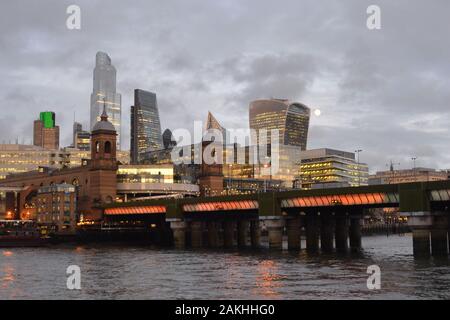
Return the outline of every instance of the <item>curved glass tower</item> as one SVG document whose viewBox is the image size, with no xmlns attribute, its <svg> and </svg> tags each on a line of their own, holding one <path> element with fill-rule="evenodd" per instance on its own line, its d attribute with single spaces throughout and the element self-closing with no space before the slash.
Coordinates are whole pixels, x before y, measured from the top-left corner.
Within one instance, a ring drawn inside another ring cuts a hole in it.
<svg viewBox="0 0 450 320">
<path fill-rule="evenodd" d="M 264 100 L 257 100 L 250 103 L 249 110 L 249 114 L 250 128 L 256 130 L 257 136 L 257 140 L 259 139 L 259 130 L 266 129 L 270 136 L 270 130 L 275 129 L 279 129 L 279 141 L 280 145 L 298 146 L 302 150 L 306 150 L 310 115 L 310 110 L 305 104 L 282 99 L 266 99 Z M 259 144 L 259 141 L 254 141 L 253 144 Z"/>
<path fill-rule="evenodd" d="M 105 52 L 97 52 L 96 57 L 96 64 L 93 73 L 93 91 L 91 95 L 90 129 L 92 130 L 93 126 L 99 121 L 103 110 L 103 106 L 105 103 L 108 119 L 115 127 L 117 134 L 117 147 L 120 151 L 121 123 L 121 95 L 116 92 L 116 69 L 111 63 L 111 58 Z"/>
</svg>

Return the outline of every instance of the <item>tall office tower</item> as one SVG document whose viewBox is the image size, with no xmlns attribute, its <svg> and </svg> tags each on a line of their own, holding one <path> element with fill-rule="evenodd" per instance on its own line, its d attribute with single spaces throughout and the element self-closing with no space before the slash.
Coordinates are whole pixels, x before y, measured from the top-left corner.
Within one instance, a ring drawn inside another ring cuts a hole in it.
<svg viewBox="0 0 450 320">
<path fill-rule="evenodd" d="M 46 149 L 55 150 L 59 150 L 59 126 L 55 126 L 55 113 L 47 111 L 48 112 L 41 112 L 39 119 L 34 121 L 33 132 L 33 145 L 42 147 Z"/>
<path fill-rule="evenodd" d="M 259 145 L 259 131 L 265 128 L 268 132 L 268 142 L 270 142 L 270 130 L 275 129 L 279 129 L 279 141 L 280 145 L 296 146 L 301 148 L 301 150 L 306 150 L 310 115 L 310 109 L 304 104 L 283 99 L 267 99 L 263 100 L 257 100 L 250 103 L 249 110 L 249 116 L 250 128 L 255 130 L 257 134 L 257 141 L 252 141 L 253 144 Z"/>
<path fill-rule="evenodd" d="M 163 146 L 160 121 L 157 103 L 156 94 L 151 92 L 146 91 L 139 89 L 135 89 L 134 94 L 134 106 L 131 106 L 131 118 L 130 147 L 130 155 L 132 163 L 136 164 L 141 162 L 143 156 L 146 151 L 161 150 Z"/>
<path fill-rule="evenodd" d="M 111 63 L 110 57 L 105 52 L 97 52 L 96 57 L 96 64 L 93 73 L 93 91 L 91 95 L 91 100 L 90 129 L 92 130 L 95 124 L 100 121 L 103 110 L 103 105 L 106 104 L 106 111 L 109 120 L 115 127 L 117 134 L 117 147 L 120 151 L 121 115 L 121 95 L 116 92 L 116 69 Z"/>
<path fill-rule="evenodd" d="M 79 122 L 74 122 L 73 127 L 73 142 L 72 144 L 75 148 L 76 144 L 76 139 L 77 133 L 82 131 L 82 124 L 78 123 Z"/>
<path fill-rule="evenodd" d="M 74 122 L 73 129 L 73 147 L 79 149 L 79 150 L 88 151 L 90 150 L 90 132 L 86 131 L 83 131 L 82 126 L 79 122 Z"/>
</svg>

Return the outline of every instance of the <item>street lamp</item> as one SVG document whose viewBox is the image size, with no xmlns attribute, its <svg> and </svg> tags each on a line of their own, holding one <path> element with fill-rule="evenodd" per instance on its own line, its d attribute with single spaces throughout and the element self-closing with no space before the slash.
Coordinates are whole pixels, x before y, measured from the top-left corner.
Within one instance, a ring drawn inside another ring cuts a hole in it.
<svg viewBox="0 0 450 320">
<path fill-rule="evenodd" d="M 413 160 L 413 173 L 415 179 L 416 176 L 416 162 L 417 156 L 416 158 L 415 156 L 410 159 Z"/>
<path fill-rule="evenodd" d="M 361 184 L 360 167 L 360 152 L 364 151 L 361 149 L 357 149 L 358 150 L 355 150 L 356 155 L 357 153 L 357 165 L 358 181 L 358 186 L 362 185 Z"/>
</svg>

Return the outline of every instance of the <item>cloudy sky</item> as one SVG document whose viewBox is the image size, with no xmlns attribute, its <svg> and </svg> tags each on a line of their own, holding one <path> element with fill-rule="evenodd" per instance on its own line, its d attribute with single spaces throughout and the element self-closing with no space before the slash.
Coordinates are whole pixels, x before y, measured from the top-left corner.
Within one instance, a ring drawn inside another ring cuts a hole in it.
<svg viewBox="0 0 450 320">
<path fill-rule="evenodd" d="M 297 100 L 322 111 L 321 116 L 312 117 L 308 148 L 329 147 L 351 151 L 362 148 L 361 161 L 369 163 L 371 171 L 384 169 L 390 160 L 400 163 L 402 168 L 412 168 L 412 156 L 418 157 L 417 165 L 450 169 L 450 78 L 450 44 L 448 40 L 450 0 L 394 0 L 385 1 L 377 0 L 310 0 L 235 0 L 219 1 L 213 0 L 123 1 L 3 0 L 0 7 L 0 142 L 16 141 L 30 143 L 32 136 L 32 122 L 42 110 L 56 110 L 63 146 L 70 144 L 73 116 L 87 127 L 95 53 L 100 50 L 109 53 L 117 70 L 118 90 L 122 95 L 123 146 L 129 147 L 129 108 L 133 103 L 133 89 L 138 88 L 157 92 L 162 128 L 192 127 L 193 120 L 205 120 L 209 109 L 226 128 L 248 128 L 248 103 L 254 99 L 275 97 Z M 66 7 L 76 3 L 81 9 L 81 30 L 69 30 L 66 26 Z M 369 30 L 366 26 L 367 8 L 372 3 L 381 7 L 381 30 Z"/>
</svg>

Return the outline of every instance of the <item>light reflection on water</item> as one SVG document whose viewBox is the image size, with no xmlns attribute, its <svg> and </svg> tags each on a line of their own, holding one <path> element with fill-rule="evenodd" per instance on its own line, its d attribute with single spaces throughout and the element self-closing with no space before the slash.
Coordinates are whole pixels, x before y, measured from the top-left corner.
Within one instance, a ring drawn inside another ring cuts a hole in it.
<svg viewBox="0 0 450 320">
<path fill-rule="evenodd" d="M 450 265 L 448 259 L 424 261 L 415 261 L 412 256 L 411 235 L 401 236 L 376 236 L 363 238 L 363 255 L 323 255 L 309 256 L 303 251 L 299 253 L 260 251 L 212 251 L 208 250 L 182 251 L 141 247 L 105 245 L 71 246 L 67 245 L 49 248 L 28 248 L 0 249 L 0 299 L 231 299 L 440 299 L 450 299 Z M 79 265 L 82 271 L 82 291 L 71 291 L 66 288 L 66 267 L 74 264 Z M 372 264 L 378 264 L 381 268 L 381 290 L 375 291 L 367 290 L 367 266 Z"/>
</svg>

